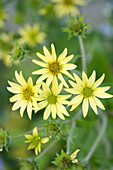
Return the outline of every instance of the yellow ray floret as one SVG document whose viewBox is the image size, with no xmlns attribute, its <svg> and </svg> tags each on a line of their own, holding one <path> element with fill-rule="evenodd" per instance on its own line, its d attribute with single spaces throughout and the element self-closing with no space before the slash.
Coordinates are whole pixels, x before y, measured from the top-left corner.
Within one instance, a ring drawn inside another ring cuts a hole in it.
<svg viewBox="0 0 113 170">
<path fill-rule="evenodd" d="M 75 16 L 80 15 L 80 12 L 77 6 L 82 6 L 86 5 L 86 4 L 85 0 L 53 0 L 51 1 L 55 2 L 55 8 L 56 14 L 58 17 L 62 17 L 66 15 L 69 15 L 70 14 Z"/>
<path fill-rule="evenodd" d="M 29 140 L 24 142 L 29 143 L 30 143 L 29 148 L 28 146 L 28 150 L 31 149 L 35 149 L 35 154 L 38 155 L 38 151 L 40 154 L 41 150 L 41 143 L 46 143 L 50 140 L 49 139 L 48 137 L 44 138 L 41 138 L 38 134 L 37 128 L 36 126 L 33 130 L 33 134 L 31 135 L 25 135 L 25 137 Z"/>
<path fill-rule="evenodd" d="M 47 83 L 48 85 L 53 81 L 54 77 L 58 76 L 58 77 L 65 87 L 69 87 L 68 86 L 62 75 L 62 73 L 71 78 L 71 79 L 75 79 L 73 77 L 67 70 L 72 70 L 76 68 L 77 66 L 73 64 L 69 64 L 68 62 L 75 56 L 73 55 L 71 55 L 66 57 L 67 53 L 67 48 L 65 48 L 63 52 L 58 56 L 58 58 L 57 59 L 55 48 L 53 44 L 51 44 L 52 54 L 50 54 L 50 53 L 45 46 L 43 47 L 44 55 L 41 54 L 37 52 L 37 56 L 42 60 L 43 60 L 43 62 L 41 61 L 36 60 L 32 60 L 34 63 L 42 67 L 43 67 L 43 68 L 33 72 L 32 74 L 36 74 L 38 75 L 42 74 L 37 81 L 37 83 L 38 83 L 47 78 Z"/>
<path fill-rule="evenodd" d="M 16 109 L 20 108 L 20 116 L 23 117 L 23 114 L 26 108 L 27 108 L 27 111 L 29 119 L 31 119 L 32 113 L 32 107 L 33 101 L 32 97 L 37 97 L 37 86 L 33 86 L 33 82 L 31 77 L 29 77 L 28 82 L 26 82 L 23 76 L 21 70 L 19 75 L 17 71 L 15 71 L 15 75 L 16 79 L 17 80 L 19 84 L 11 82 L 12 81 L 8 81 L 8 82 L 11 87 L 7 87 L 7 88 L 10 92 L 15 94 L 14 96 L 10 98 L 10 102 L 15 102 L 15 103 L 12 108 L 13 111 L 18 110 Z"/>
<path fill-rule="evenodd" d="M 65 119 L 64 115 L 69 116 L 69 115 L 66 109 L 63 104 L 68 104 L 68 101 L 65 100 L 67 99 L 72 95 L 59 95 L 62 89 L 63 85 L 61 82 L 59 86 L 57 80 L 58 79 L 54 79 L 53 83 L 52 84 L 52 88 L 50 89 L 48 85 L 44 83 L 42 83 L 42 89 L 38 90 L 39 94 L 40 95 L 36 98 L 38 102 L 39 100 L 40 102 L 38 104 L 34 105 L 35 109 L 35 112 L 37 112 L 37 111 L 46 107 L 46 110 L 45 108 L 43 119 L 46 120 L 47 120 L 50 115 L 51 112 L 52 114 L 52 118 L 55 119 L 56 119 L 56 114 L 62 119 L 64 120 Z"/>
<path fill-rule="evenodd" d="M 82 105 L 83 115 L 85 117 L 87 116 L 89 105 L 89 103 L 91 107 L 96 114 L 98 114 L 97 107 L 97 106 L 103 110 L 105 110 L 105 108 L 101 101 L 97 98 L 109 98 L 113 97 L 113 95 L 106 93 L 107 90 L 109 90 L 110 86 L 104 87 L 98 87 L 102 82 L 104 80 L 105 74 L 103 74 L 96 82 L 95 80 L 96 74 L 95 69 L 92 74 L 89 78 L 89 80 L 84 70 L 82 73 L 82 81 L 75 73 L 73 74 L 75 79 L 76 83 L 70 80 L 69 82 L 73 88 L 70 88 L 64 89 L 68 92 L 76 95 L 69 103 L 69 105 L 72 105 L 71 111 L 73 110 L 83 101 Z"/>
</svg>

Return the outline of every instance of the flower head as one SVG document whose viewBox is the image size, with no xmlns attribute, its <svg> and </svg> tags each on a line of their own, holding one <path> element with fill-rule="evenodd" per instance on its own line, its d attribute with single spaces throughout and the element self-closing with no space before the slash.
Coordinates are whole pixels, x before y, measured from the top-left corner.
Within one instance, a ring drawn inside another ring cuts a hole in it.
<svg viewBox="0 0 113 170">
<path fill-rule="evenodd" d="M 44 67 L 43 69 L 39 69 L 39 70 L 33 72 L 32 74 L 43 74 L 42 77 L 41 75 L 37 81 L 37 83 L 47 78 L 47 84 L 50 84 L 54 78 L 54 77 L 58 76 L 58 77 L 62 83 L 63 83 L 65 87 L 69 87 L 68 86 L 61 73 L 62 73 L 66 75 L 72 79 L 73 79 L 73 76 L 66 70 L 71 70 L 77 67 L 75 66 L 77 65 L 71 64 L 67 64 L 74 56 L 75 55 L 71 55 L 66 57 L 67 53 L 67 48 L 65 48 L 63 52 L 58 56 L 58 57 L 57 59 L 55 48 L 53 44 L 51 44 L 52 54 L 50 54 L 50 53 L 45 46 L 43 47 L 44 55 L 41 54 L 37 52 L 37 56 L 42 60 L 43 60 L 43 62 L 36 60 L 32 60 L 34 63 L 42 67 Z"/>
<path fill-rule="evenodd" d="M 41 143 L 46 143 L 50 140 L 49 139 L 48 137 L 44 138 L 42 138 L 38 135 L 37 128 L 36 126 L 33 130 L 33 134 L 31 135 L 25 135 L 25 137 L 29 140 L 25 142 L 27 143 L 31 143 L 30 144 L 28 148 L 28 150 L 31 149 L 35 149 L 35 154 L 37 155 L 39 151 L 40 154 L 41 150 Z"/>
<path fill-rule="evenodd" d="M 68 169 L 72 168 L 72 164 L 74 163 L 78 163 L 78 161 L 79 160 L 75 159 L 77 155 L 77 153 L 81 150 L 77 149 L 71 156 L 69 153 L 65 153 L 62 149 L 61 151 L 61 155 L 60 156 L 57 152 L 57 157 L 55 161 L 51 162 L 54 164 L 58 166 L 58 168 L 63 169 Z"/>
<path fill-rule="evenodd" d="M 77 95 L 70 101 L 69 105 L 72 105 L 71 111 L 74 110 L 83 100 L 82 108 L 83 112 L 83 116 L 86 117 L 88 112 L 89 104 L 90 102 L 90 105 L 93 110 L 98 115 L 97 106 L 103 110 L 105 110 L 105 108 L 102 103 L 98 98 L 109 98 L 113 97 L 113 95 L 106 93 L 107 90 L 109 90 L 110 86 L 102 87 L 98 87 L 102 82 L 104 80 L 105 74 L 103 74 L 96 82 L 95 80 L 96 74 L 95 69 L 92 74 L 89 78 L 89 80 L 84 70 L 82 73 L 82 81 L 74 72 L 73 76 L 74 75 L 76 83 L 71 81 L 69 81 L 73 88 L 64 89 L 68 92 Z"/>
<path fill-rule="evenodd" d="M 80 15 L 80 12 L 78 8 L 76 7 L 78 6 L 82 6 L 86 5 L 86 2 L 83 0 L 51 0 L 56 3 L 55 6 L 56 14 L 58 17 L 62 17 L 69 14 L 69 13 L 75 16 Z"/>
<path fill-rule="evenodd" d="M 39 95 L 36 99 L 41 102 L 37 103 L 39 104 L 34 105 L 35 109 L 35 112 L 46 107 L 46 110 L 45 108 L 43 119 L 46 120 L 47 120 L 50 115 L 51 112 L 52 114 L 52 118 L 55 119 L 56 119 L 56 114 L 62 119 L 64 120 L 65 118 L 63 115 L 63 114 L 67 116 L 69 116 L 69 115 L 66 109 L 63 105 L 64 104 L 68 104 L 68 101 L 64 100 L 70 97 L 70 95 L 59 95 L 59 94 L 61 91 L 63 86 L 61 82 L 59 86 L 58 83 L 56 79 L 55 79 L 52 84 L 52 88 L 50 89 L 48 85 L 44 83 L 42 83 L 42 90 L 40 89 L 38 90 L 39 94 Z"/>
<path fill-rule="evenodd" d="M 19 32 L 21 36 L 20 43 L 24 43 L 24 42 L 28 43 L 30 46 L 34 46 L 36 43 L 40 43 L 39 44 L 44 42 L 45 37 L 45 33 L 39 31 L 39 25 L 37 24 L 33 24 L 35 25 L 31 26 L 28 24 L 27 24 L 23 27 L 25 28 L 21 28 L 20 27 Z"/>
<path fill-rule="evenodd" d="M 15 71 L 15 76 L 19 84 L 8 81 L 8 82 L 11 87 L 7 87 L 7 89 L 11 92 L 15 94 L 14 96 L 10 98 L 10 102 L 17 102 L 13 105 L 12 109 L 13 111 L 18 109 L 19 107 L 20 109 L 20 116 L 23 117 L 23 114 L 26 108 L 27 108 L 27 111 L 29 119 L 31 119 L 32 113 L 32 105 L 33 101 L 32 97 L 36 97 L 37 95 L 37 85 L 35 86 L 33 86 L 33 82 L 31 77 L 29 77 L 28 82 L 26 82 L 23 76 L 21 70 L 19 75 L 17 71 Z"/>
</svg>

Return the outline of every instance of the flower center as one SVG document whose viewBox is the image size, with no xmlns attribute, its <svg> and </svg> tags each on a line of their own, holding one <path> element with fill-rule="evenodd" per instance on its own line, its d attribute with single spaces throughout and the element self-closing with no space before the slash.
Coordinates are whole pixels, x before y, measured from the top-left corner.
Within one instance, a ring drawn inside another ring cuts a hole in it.
<svg viewBox="0 0 113 170">
<path fill-rule="evenodd" d="M 86 99 L 87 98 L 93 95 L 93 89 L 89 87 L 85 86 L 87 87 L 83 88 L 83 95 Z"/>
<path fill-rule="evenodd" d="M 69 6 L 73 4 L 73 1 L 71 0 L 64 0 L 64 4 L 67 6 Z"/>
<path fill-rule="evenodd" d="M 37 35 L 36 32 L 30 31 L 28 35 L 29 36 L 29 40 L 35 42 L 36 40 Z"/>
<path fill-rule="evenodd" d="M 60 73 L 61 68 L 62 68 L 58 61 L 50 63 L 49 63 L 48 67 L 49 71 L 54 75 L 58 75 L 56 74 Z"/>
<path fill-rule="evenodd" d="M 31 142 L 35 147 L 41 142 L 40 137 L 36 136 L 32 139 L 32 142 Z"/>
<path fill-rule="evenodd" d="M 47 99 L 49 104 L 56 104 L 57 100 L 57 96 L 55 96 L 52 94 L 50 95 L 49 95 L 48 99 Z"/>
<path fill-rule="evenodd" d="M 24 99 L 27 100 L 31 100 L 31 96 L 34 96 L 34 94 L 31 87 L 28 86 L 27 88 L 23 89 L 23 90 L 22 94 Z"/>
</svg>

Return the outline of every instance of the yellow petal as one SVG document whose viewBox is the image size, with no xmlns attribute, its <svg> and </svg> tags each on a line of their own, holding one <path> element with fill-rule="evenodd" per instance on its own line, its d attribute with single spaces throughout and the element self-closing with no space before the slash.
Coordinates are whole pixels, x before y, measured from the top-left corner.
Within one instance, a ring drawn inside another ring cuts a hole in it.
<svg viewBox="0 0 113 170">
<path fill-rule="evenodd" d="M 59 111 L 60 109 L 62 113 L 67 116 L 70 116 L 66 109 L 61 103 L 57 103 L 57 107 Z"/>
<path fill-rule="evenodd" d="M 42 67 L 47 67 L 47 64 L 43 62 L 36 60 L 32 59 L 34 60 L 31 61 L 38 65 Z M 32 74 L 33 74 L 33 73 L 32 72 Z"/>
<path fill-rule="evenodd" d="M 37 84 L 42 81 L 46 79 L 48 77 L 49 77 L 50 74 L 48 72 L 44 74 L 37 79 L 36 84 Z"/>
<path fill-rule="evenodd" d="M 85 72 L 83 70 L 82 75 L 82 79 L 85 84 L 89 84 L 88 78 Z"/>
<path fill-rule="evenodd" d="M 56 88 L 53 90 L 52 89 L 53 94 L 57 96 L 61 91 L 63 87 L 63 84 L 61 82 L 60 85 Z"/>
<path fill-rule="evenodd" d="M 96 74 L 95 69 L 92 74 L 89 78 L 89 84 L 91 84 L 91 85 L 95 82 Z"/>
<path fill-rule="evenodd" d="M 32 112 L 32 103 L 30 102 L 28 102 L 27 107 L 27 111 L 29 119 L 31 120 Z"/>
<path fill-rule="evenodd" d="M 61 60 L 61 63 L 62 65 L 65 64 L 71 60 L 74 56 L 73 54 L 69 56 L 68 56 L 65 58 Z"/>
<path fill-rule="evenodd" d="M 112 98 L 113 96 L 113 95 L 109 94 L 105 92 L 100 92 L 102 93 L 96 92 L 94 92 L 94 95 L 100 98 Z"/>
<path fill-rule="evenodd" d="M 67 76 L 73 80 L 74 80 L 74 78 L 69 72 L 65 70 L 61 70 L 61 73 L 65 74 Z"/>
<path fill-rule="evenodd" d="M 110 89 L 110 86 L 106 86 L 108 87 L 98 87 L 94 89 L 94 92 L 98 93 L 99 91 L 99 93 L 104 92 Z"/>
<path fill-rule="evenodd" d="M 14 111 L 21 107 L 22 103 L 22 100 L 17 101 L 13 106 L 12 109 Z"/>
<path fill-rule="evenodd" d="M 32 139 L 34 137 L 31 135 L 23 135 L 28 139 Z M 27 142 L 27 141 L 26 140 L 26 142 Z"/>
<path fill-rule="evenodd" d="M 48 70 L 46 69 L 40 69 L 31 73 L 35 75 L 44 74 L 48 72 Z"/>
<path fill-rule="evenodd" d="M 49 140 L 48 136 L 47 138 L 41 138 L 41 143 L 47 143 Z"/>
<path fill-rule="evenodd" d="M 48 62 L 48 59 L 43 55 L 37 52 L 36 54 L 39 58 L 45 62 Z"/>
<path fill-rule="evenodd" d="M 50 115 L 50 106 L 49 104 L 44 112 L 44 114 L 43 119 L 46 120 L 47 120 Z"/>
<path fill-rule="evenodd" d="M 48 61 L 52 61 L 52 57 L 50 53 L 46 47 L 44 45 L 43 47 L 44 55 L 47 57 Z"/>
<path fill-rule="evenodd" d="M 33 82 L 31 77 L 30 76 L 28 80 L 28 84 L 32 89 L 33 87 Z"/>
<path fill-rule="evenodd" d="M 22 100 L 22 95 L 21 94 L 17 94 L 13 96 L 9 99 L 11 101 L 9 102 L 14 102 L 18 100 Z"/>
<path fill-rule="evenodd" d="M 63 70 L 72 70 L 76 68 L 77 66 L 74 64 L 66 64 L 64 65 L 63 66 Z"/>
<path fill-rule="evenodd" d="M 68 85 L 61 74 L 62 73 L 58 74 L 58 77 L 60 80 L 64 85 L 64 86 L 68 88 Z"/>
<path fill-rule="evenodd" d="M 53 75 L 51 75 L 47 78 L 46 83 L 48 85 L 48 87 L 51 83 L 53 79 Z"/>
<path fill-rule="evenodd" d="M 22 88 L 22 86 L 21 86 L 16 83 L 15 83 L 8 81 L 9 85 L 13 87 L 12 88 L 18 89 L 21 90 Z"/>
<path fill-rule="evenodd" d="M 47 106 L 48 103 L 46 99 L 45 101 L 39 102 L 37 105 L 40 110 Z"/>
<path fill-rule="evenodd" d="M 37 128 L 36 126 L 33 130 L 33 136 L 38 136 L 38 133 Z"/>
<path fill-rule="evenodd" d="M 97 106 L 101 108 L 103 110 L 105 110 L 105 108 L 101 101 L 97 98 L 94 96 L 93 97 L 93 98 Z"/>
<path fill-rule="evenodd" d="M 52 116 L 53 119 L 56 119 L 56 105 L 55 104 L 51 104 L 51 108 Z"/>
<path fill-rule="evenodd" d="M 76 158 L 77 155 L 80 150 L 81 149 L 77 149 L 73 154 L 72 153 L 70 157 L 71 159 L 72 161 L 75 157 Z"/>
<path fill-rule="evenodd" d="M 88 98 L 85 98 L 83 101 L 82 108 L 83 112 L 83 116 L 86 117 L 87 115 L 88 109 L 89 107 Z"/>
<path fill-rule="evenodd" d="M 90 105 L 94 112 L 98 115 L 98 113 L 95 101 L 94 100 L 91 96 L 89 99 Z"/>
<path fill-rule="evenodd" d="M 82 85 L 83 83 L 81 79 L 76 75 L 78 74 L 73 73 L 73 74 L 78 85 Z"/>
<path fill-rule="evenodd" d="M 27 105 L 27 101 L 25 100 L 24 99 L 21 105 L 20 112 L 20 116 L 23 117 L 23 114 Z"/>
<path fill-rule="evenodd" d="M 26 82 L 22 75 L 22 73 L 20 71 L 21 75 L 20 76 L 16 70 L 15 72 L 15 76 L 18 82 L 23 86 L 27 85 L 26 84 Z"/>
<path fill-rule="evenodd" d="M 54 44 L 51 44 L 52 54 L 53 61 L 56 61 L 56 53 L 55 49 Z"/>
<path fill-rule="evenodd" d="M 17 93 L 15 94 L 20 93 L 21 93 L 21 89 L 14 88 L 10 87 L 7 87 L 8 91 L 10 91 L 12 93 Z"/>
<path fill-rule="evenodd" d="M 67 54 L 67 48 L 65 48 L 63 52 L 62 52 L 58 58 L 58 62 L 59 61 L 65 58 Z"/>
<path fill-rule="evenodd" d="M 78 103 L 83 100 L 83 95 L 81 94 L 76 96 L 69 102 L 69 105 L 72 105 Z"/>
<path fill-rule="evenodd" d="M 102 82 L 104 80 L 105 74 L 103 74 L 93 85 L 92 87 L 93 89 L 99 86 Z"/>
</svg>

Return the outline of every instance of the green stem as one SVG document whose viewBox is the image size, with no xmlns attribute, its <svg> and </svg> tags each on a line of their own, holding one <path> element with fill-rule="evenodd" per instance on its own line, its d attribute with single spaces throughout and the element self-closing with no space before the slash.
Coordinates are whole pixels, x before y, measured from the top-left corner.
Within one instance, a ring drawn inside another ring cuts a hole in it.
<svg viewBox="0 0 113 170">
<path fill-rule="evenodd" d="M 25 55 L 26 58 L 32 60 L 33 60 L 32 57 L 31 57 L 27 55 Z"/>
<path fill-rule="evenodd" d="M 52 148 L 55 144 L 57 141 L 55 139 L 42 153 L 37 157 L 35 159 L 36 161 L 42 157 L 46 152 L 50 150 L 50 148 Z"/>
<path fill-rule="evenodd" d="M 107 117 L 104 113 L 102 116 L 101 114 L 102 122 L 102 126 L 100 132 L 97 137 L 94 143 L 89 152 L 83 161 L 86 162 L 88 162 L 92 156 L 95 150 L 103 136 L 107 126 Z"/>
<path fill-rule="evenodd" d="M 82 70 L 86 72 L 84 73 L 87 73 L 86 62 L 85 50 L 82 37 L 80 36 L 78 36 L 80 47 L 82 60 Z"/>
<path fill-rule="evenodd" d="M 71 128 L 70 127 L 71 131 L 72 132 L 69 131 L 67 139 L 67 151 L 65 152 L 69 153 L 70 149 L 70 145 L 72 134 L 73 136 L 73 132 L 75 125 L 75 120 L 81 116 L 81 111 L 79 111 L 73 118 Z"/>
</svg>

